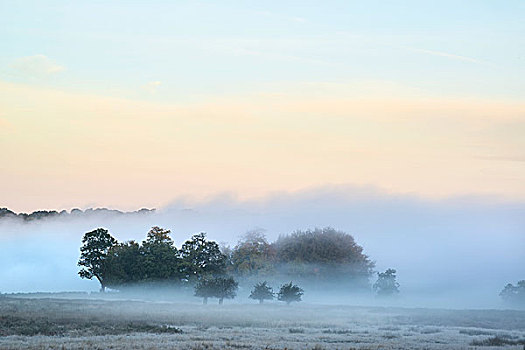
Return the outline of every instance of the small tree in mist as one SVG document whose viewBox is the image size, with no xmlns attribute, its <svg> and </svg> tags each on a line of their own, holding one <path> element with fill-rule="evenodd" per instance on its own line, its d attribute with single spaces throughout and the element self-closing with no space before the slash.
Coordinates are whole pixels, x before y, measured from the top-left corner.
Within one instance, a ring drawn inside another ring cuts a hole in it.
<svg viewBox="0 0 525 350">
<path fill-rule="evenodd" d="M 223 299 L 231 299 L 235 298 L 238 287 L 238 283 L 231 277 L 220 277 L 214 278 L 215 286 L 215 295 L 219 300 L 219 304 L 223 304 Z"/>
<path fill-rule="evenodd" d="M 194 294 L 195 296 L 203 298 L 203 304 L 207 304 L 208 298 L 214 297 L 219 299 L 219 304 L 223 304 L 223 299 L 232 299 L 236 296 L 236 292 L 238 288 L 238 283 L 231 277 L 216 277 L 214 278 L 206 278 L 202 279 L 195 285 Z"/>
<path fill-rule="evenodd" d="M 279 291 L 278 294 L 278 300 L 280 301 L 284 301 L 288 305 L 292 302 L 298 302 L 302 300 L 301 298 L 304 293 L 304 290 L 290 282 L 289 284 L 285 284 L 281 286 Z"/>
<path fill-rule="evenodd" d="M 104 292 L 106 287 L 107 263 L 108 251 L 117 244 L 117 240 L 111 236 L 107 229 L 99 228 L 95 230 L 87 233 L 86 232 L 82 239 L 82 246 L 80 249 L 81 255 L 77 265 L 83 267 L 78 273 L 81 278 L 91 279 L 94 277 L 101 283 L 101 291 Z"/>
<path fill-rule="evenodd" d="M 211 280 L 209 279 L 202 279 L 195 285 L 194 290 L 194 296 L 203 298 L 203 304 L 207 304 L 208 300 L 208 298 L 213 297 L 213 284 Z"/>
<path fill-rule="evenodd" d="M 396 270 L 389 268 L 385 272 L 377 273 L 378 277 L 377 281 L 374 283 L 373 287 L 376 292 L 379 296 L 391 296 L 399 293 L 399 284 L 396 280 Z"/>
<path fill-rule="evenodd" d="M 256 300 L 258 300 L 260 304 L 262 304 L 264 300 L 272 300 L 274 297 L 274 293 L 272 287 L 268 286 L 266 281 L 258 283 L 257 283 L 249 296 L 249 298 Z"/>
<path fill-rule="evenodd" d="M 503 290 L 499 294 L 506 303 L 517 305 L 525 305 L 525 280 L 520 280 L 522 281 L 518 281 L 516 287 L 512 284 L 507 284 Z"/>
</svg>

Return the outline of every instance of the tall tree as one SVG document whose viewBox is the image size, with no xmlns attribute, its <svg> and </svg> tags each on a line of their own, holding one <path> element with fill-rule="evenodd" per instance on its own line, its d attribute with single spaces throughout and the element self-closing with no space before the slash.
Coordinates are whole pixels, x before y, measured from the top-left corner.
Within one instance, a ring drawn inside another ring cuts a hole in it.
<svg viewBox="0 0 525 350">
<path fill-rule="evenodd" d="M 106 263 L 107 267 L 106 278 L 106 285 L 112 288 L 118 288 L 123 286 L 135 284 L 143 281 L 145 277 L 144 265 L 144 261 L 140 245 L 134 241 L 129 241 L 124 243 L 120 243 L 110 248 L 108 254 Z"/>
<path fill-rule="evenodd" d="M 219 246 L 216 242 L 207 240 L 204 232 L 192 236 L 192 238 L 183 244 L 179 252 L 179 256 L 182 260 L 181 265 L 181 269 L 184 278 L 190 281 L 198 280 L 206 276 L 219 276 L 225 273 L 227 257 L 222 253 Z"/>
<path fill-rule="evenodd" d="M 256 300 L 258 300 L 261 305 L 265 300 L 271 300 L 274 298 L 274 294 L 273 289 L 269 286 L 268 286 L 266 281 L 258 283 L 257 283 L 249 296 L 249 298 Z"/>
<path fill-rule="evenodd" d="M 143 261 L 143 265 L 144 279 L 151 282 L 166 281 L 178 282 L 181 276 L 180 272 L 181 266 L 177 249 L 174 245 L 173 241 L 169 235 L 171 231 L 155 226 L 148 232 L 146 240 L 142 244 L 141 250 Z"/>
<path fill-rule="evenodd" d="M 82 247 L 80 248 L 81 254 L 77 265 L 84 267 L 78 272 L 81 278 L 91 279 L 94 277 L 101 283 L 101 291 L 104 292 L 106 288 L 107 256 L 110 249 L 117 244 L 117 240 L 109 234 L 108 230 L 101 228 L 99 228 L 93 231 L 85 233 L 82 239 Z"/>
<path fill-rule="evenodd" d="M 301 298 L 304 293 L 304 290 L 298 286 L 293 284 L 291 281 L 289 284 L 285 284 L 281 286 L 279 291 L 278 294 L 278 300 L 280 301 L 284 301 L 288 305 L 292 302 L 298 302 L 302 300 Z"/>
<path fill-rule="evenodd" d="M 274 251 L 272 247 L 268 242 L 262 230 L 254 230 L 246 233 L 236 245 L 231 254 L 231 263 L 235 274 L 240 276 L 263 275 L 267 275 L 273 273 L 274 263 Z"/>
</svg>

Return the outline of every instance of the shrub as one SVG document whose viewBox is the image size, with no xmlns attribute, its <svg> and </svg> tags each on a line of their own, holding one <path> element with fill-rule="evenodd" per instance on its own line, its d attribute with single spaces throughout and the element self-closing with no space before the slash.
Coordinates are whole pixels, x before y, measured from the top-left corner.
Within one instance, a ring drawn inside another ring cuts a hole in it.
<svg viewBox="0 0 525 350">
<path fill-rule="evenodd" d="M 284 301 L 288 305 L 292 302 L 297 302 L 301 301 L 301 297 L 304 293 L 303 289 L 302 289 L 296 285 L 293 285 L 291 281 L 289 284 L 285 284 L 281 286 L 279 291 L 278 294 L 278 300 L 280 301 Z"/>
<path fill-rule="evenodd" d="M 264 282 L 256 284 L 250 294 L 249 298 L 256 300 L 258 300 L 260 304 L 262 304 L 264 300 L 271 300 L 274 298 L 274 294 L 273 289 L 269 286 L 268 286 L 266 281 L 264 281 Z"/>
</svg>

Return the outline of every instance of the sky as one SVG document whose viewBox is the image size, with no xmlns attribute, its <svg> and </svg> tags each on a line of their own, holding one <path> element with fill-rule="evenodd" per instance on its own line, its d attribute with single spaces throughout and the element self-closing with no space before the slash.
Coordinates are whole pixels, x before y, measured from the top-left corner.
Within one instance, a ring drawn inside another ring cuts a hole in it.
<svg viewBox="0 0 525 350">
<path fill-rule="evenodd" d="M 481 196 L 487 200 L 525 201 L 525 2 L 521 1 L 202 1 L 2 1 L 0 8 L 0 205 L 19 211 L 97 206 L 125 209 L 165 206 L 180 197 L 205 198 L 226 192 L 243 199 L 330 186 L 372 187 L 393 195 L 402 194 L 433 200 L 465 196 Z"/>
</svg>

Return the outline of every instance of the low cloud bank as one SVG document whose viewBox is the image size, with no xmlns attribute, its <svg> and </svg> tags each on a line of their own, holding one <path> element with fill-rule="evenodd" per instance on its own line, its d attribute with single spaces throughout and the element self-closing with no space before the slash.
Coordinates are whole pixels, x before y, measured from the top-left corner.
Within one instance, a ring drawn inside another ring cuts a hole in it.
<svg viewBox="0 0 525 350">
<path fill-rule="evenodd" d="M 218 196 L 203 202 L 193 202 L 181 199 L 175 201 L 169 206 L 146 215 L 130 216 L 108 215 L 61 219 L 57 217 L 33 222 L 0 220 L 0 292 L 66 291 L 71 290 L 98 290 L 98 283 L 82 280 L 77 275 L 77 263 L 82 234 L 98 227 L 105 227 L 119 240 L 143 240 L 151 226 L 158 225 L 172 230 L 172 237 L 178 247 L 195 232 L 206 231 L 210 239 L 233 245 L 245 231 L 256 228 L 265 228 L 268 240 L 273 241 L 281 234 L 287 234 L 299 229 L 330 226 L 350 233 L 376 263 L 376 270 L 382 271 L 390 267 L 397 268 L 401 292 L 398 303 L 405 305 L 459 307 L 501 307 L 498 294 L 505 284 L 523 279 L 525 236 L 525 203 L 500 201 L 487 197 L 456 198 L 434 201 L 408 196 L 386 194 L 371 188 L 339 186 L 320 188 L 302 192 L 275 194 L 259 200 L 240 201 L 229 195 Z M 362 303 L 369 301 L 326 299 L 312 296 L 311 301 Z"/>
</svg>

